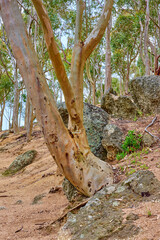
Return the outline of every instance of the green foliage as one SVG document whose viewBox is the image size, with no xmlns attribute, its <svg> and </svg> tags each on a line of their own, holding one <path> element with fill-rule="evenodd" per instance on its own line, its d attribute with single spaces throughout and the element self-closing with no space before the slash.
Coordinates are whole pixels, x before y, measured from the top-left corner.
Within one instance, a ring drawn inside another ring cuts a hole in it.
<svg viewBox="0 0 160 240">
<path fill-rule="evenodd" d="M 122 145 L 122 149 L 123 149 L 122 153 L 117 154 L 116 158 L 118 159 L 116 160 L 120 160 L 122 159 L 128 154 L 137 150 L 141 147 L 141 143 L 142 139 L 140 138 L 142 138 L 141 134 L 135 134 L 134 130 L 132 131 L 128 131 L 128 133 Z"/>
<path fill-rule="evenodd" d="M 147 215 L 149 217 L 153 216 L 152 215 L 151 210 L 148 210 Z"/>
<path fill-rule="evenodd" d="M 122 145 L 122 149 L 126 152 L 128 153 L 133 152 L 138 149 L 140 148 L 141 144 L 141 139 L 142 141 L 141 136 L 142 138 L 141 134 L 136 135 L 134 131 L 133 129 L 133 131 L 129 131 L 127 135 L 123 144 Z"/>
<path fill-rule="evenodd" d="M 112 77 L 112 86 L 113 90 L 117 92 L 119 95 L 120 93 L 120 86 L 119 79 L 114 77 Z"/>
</svg>

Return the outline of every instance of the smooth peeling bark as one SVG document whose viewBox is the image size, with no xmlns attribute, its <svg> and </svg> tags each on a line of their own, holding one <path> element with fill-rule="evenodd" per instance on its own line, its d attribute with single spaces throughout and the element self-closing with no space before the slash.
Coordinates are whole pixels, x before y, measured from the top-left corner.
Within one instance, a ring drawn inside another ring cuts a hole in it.
<svg viewBox="0 0 160 240">
<path fill-rule="evenodd" d="M 87 59 L 96 47 L 97 45 L 100 41 L 104 34 L 106 28 L 109 22 L 113 5 L 113 0 L 105 0 L 104 3 L 104 7 L 100 18 L 97 24 L 88 37 L 84 43 L 83 52 L 84 50 L 84 55 L 85 59 Z"/>
<path fill-rule="evenodd" d="M 76 105 L 75 96 L 72 88 L 67 76 L 59 51 L 57 45 L 55 41 L 54 35 L 49 17 L 47 12 L 41 0 L 32 0 L 33 3 L 38 15 L 41 22 L 44 34 L 44 36 L 48 52 L 57 77 L 64 95 L 66 104 L 71 120 L 76 123 L 76 125 L 80 127 L 81 128 L 83 124 L 82 121 L 78 113 L 79 106 L 77 107 Z"/>
<path fill-rule="evenodd" d="M 24 80 L 27 91 L 33 106 L 36 112 L 36 116 L 41 126 L 47 146 L 52 156 L 60 169 L 68 180 L 81 192 L 86 196 L 90 196 L 103 186 L 107 184 L 111 184 L 113 181 L 113 173 L 110 166 L 93 155 L 90 150 L 84 133 L 78 132 L 74 136 L 68 131 L 63 122 L 57 109 L 52 95 L 49 89 L 34 49 L 26 33 L 24 25 L 16 0 L 1 0 L 0 5 L 1 13 L 5 28 L 8 37 L 21 74 Z"/>
</svg>

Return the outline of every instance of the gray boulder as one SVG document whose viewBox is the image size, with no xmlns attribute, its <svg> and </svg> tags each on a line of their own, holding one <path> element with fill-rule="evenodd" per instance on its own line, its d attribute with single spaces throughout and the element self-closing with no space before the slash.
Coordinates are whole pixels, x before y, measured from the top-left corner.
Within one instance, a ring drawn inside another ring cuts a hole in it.
<svg viewBox="0 0 160 240">
<path fill-rule="evenodd" d="M 154 75 L 152 76 L 147 76 L 139 77 L 131 81 L 129 85 L 130 91 L 132 96 L 135 103 L 142 112 L 147 113 L 154 113 L 152 112 L 160 113 L 160 76 L 156 76 Z"/>
<path fill-rule="evenodd" d="M 138 110 L 135 104 L 130 97 L 126 96 L 117 96 L 113 94 L 111 90 L 110 90 L 106 92 L 102 98 L 101 104 L 101 108 L 105 110 L 108 114 L 112 115 L 112 117 L 120 118 L 125 119 L 132 119 L 137 116 L 139 115 L 138 112 Z"/>
<path fill-rule="evenodd" d="M 145 132 L 142 137 L 142 142 L 143 146 L 148 147 L 149 147 L 156 142 L 156 139 L 152 136 L 146 132 Z"/>
<path fill-rule="evenodd" d="M 123 182 L 116 185 L 112 185 L 108 187 L 105 187 L 94 195 L 88 202 L 85 206 L 80 209 L 77 214 L 69 213 L 67 217 L 67 221 L 61 229 L 59 233 L 58 240 L 74 240 L 81 239 L 86 240 L 93 239 L 91 240 L 109 239 L 113 240 L 118 239 L 136 239 L 135 235 L 137 235 L 141 229 L 142 232 L 144 230 L 139 228 L 141 227 L 134 224 L 134 223 L 138 218 L 137 216 L 127 217 L 125 219 L 123 211 L 124 206 L 127 208 L 132 208 L 133 204 L 137 204 L 140 202 L 155 199 L 153 200 L 159 199 L 160 189 L 160 183 L 155 177 L 153 173 L 149 171 L 143 171 L 141 170 L 129 176 L 128 179 Z"/>
<path fill-rule="evenodd" d="M 103 131 L 103 133 L 102 146 L 106 149 L 107 153 L 107 158 L 110 162 L 111 161 L 115 160 L 116 156 L 119 152 L 122 152 L 122 147 L 121 149 L 123 133 L 117 126 L 112 124 L 107 124 Z"/>
<path fill-rule="evenodd" d="M 101 143 L 103 131 L 104 127 L 108 124 L 109 115 L 102 109 L 93 105 L 86 103 L 84 103 L 83 118 L 83 122 L 85 127 L 88 140 L 91 151 L 98 157 L 103 160 L 105 160 L 107 155 L 107 153 L 105 149 L 103 147 Z M 68 114 L 65 103 L 63 103 L 58 105 L 58 109 L 64 122 L 66 125 L 67 127 L 68 121 Z"/>
<path fill-rule="evenodd" d="M 7 169 L 4 173 L 1 174 L 3 175 L 10 175 L 14 174 L 25 167 L 33 162 L 36 156 L 37 152 L 36 150 L 32 150 L 28 151 L 24 153 L 23 154 L 18 156 Z"/>
</svg>

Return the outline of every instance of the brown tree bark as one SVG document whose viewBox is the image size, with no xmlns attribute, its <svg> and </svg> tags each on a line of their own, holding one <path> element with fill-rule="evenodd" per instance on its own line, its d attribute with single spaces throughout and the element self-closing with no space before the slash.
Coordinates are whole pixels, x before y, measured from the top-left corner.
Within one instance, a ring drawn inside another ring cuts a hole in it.
<svg viewBox="0 0 160 240">
<path fill-rule="evenodd" d="M 93 195 L 94 193 L 104 185 L 109 184 L 113 182 L 113 174 L 110 166 L 93 155 L 90 150 L 82 120 L 82 114 L 83 106 L 79 105 L 83 96 L 76 96 L 81 94 L 81 89 L 79 89 L 79 93 L 72 90 L 75 83 L 71 85 L 67 77 L 57 46 L 55 42 L 51 24 L 46 11 L 41 1 L 39 0 L 33 0 L 34 5 L 39 16 L 43 27 L 47 48 L 58 79 L 64 94 L 67 107 L 71 121 L 71 127 L 69 131 L 65 126 L 56 107 L 56 104 L 47 84 L 46 80 L 31 42 L 26 32 L 25 28 L 16 0 L 0 0 L 0 6 L 2 17 L 9 40 L 21 74 L 24 80 L 26 88 L 35 111 L 37 119 L 41 125 L 46 143 L 51 154 L 60 169 L 68 180 L 81 192 L 87 196 Z M 108 22 L 113 3 L 113 0 L 106 0 L 104 9 L 101 18 L 104 22 L 99 24 L 99 26 L 89 38 L 84 46 L 81 42 L 75 45 L 73 56 L 74 61 L 71 74 L 75 76 L 77 82 L 76 83 L 78 88 L 83 88 L 80 83 L 83 79 L 83 69 L 85 61 L 100 40 L 104 32 Z M 75 66 L 75 62 L 78 64 Z"/>
</svg>

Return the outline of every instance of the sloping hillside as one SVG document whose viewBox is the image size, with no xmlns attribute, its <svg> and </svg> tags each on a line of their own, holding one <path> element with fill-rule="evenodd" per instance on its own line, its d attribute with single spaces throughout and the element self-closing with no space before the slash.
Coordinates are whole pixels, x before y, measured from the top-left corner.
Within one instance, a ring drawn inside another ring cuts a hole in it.
<svg viewBox="0 0 160 240">
<path fill-rule="evenodd" d="M 64 194 L 61 185 L 64 177 L 58 172 L 55 164 L 47 149 L 41 132 L 38 126 L 35 125 L 31 142 L 27 143 L 25 130 L 21 130 L 17 136 L 11 133 L 4 139 L 0 139 L 0 173 L 2 173 L 12 162 L 17 156 L 28 150 L 36 149 L 38 153 L 34 162 L 13 176 L 7 176 L 7 177 L 0 175 L 0 239 L 4 240 L 7 239 L 28 239 L 32 240 L 45 239 L 57 239 L 57 233 L 63 221 L 56 221 L 65 212 L 69 211 L 69 203 Z M 113 162 L 113 166 L 116 182 L 126 178 L 129 173 L 130 174 L 132 169 L 147 169 L 153 172 L 160 181 L 160 142 L 158 141 L 149 148 L 141 150 L 137 153 L 118 162 L 117 161 Z M 160 238 L 160 199 L 154 202 L 144 202 L 139 204 L 133 209 L 124 209 L 124 213 L 127 214 L 134 211 L 134 213 L 138 214 L 139 218 L 135 223 L 141 228 L 139 235 L 135 238 L 136 240 L 145 239 L 152 240 L 150 239 L 159 240 Z M 143 133 L 145 128 L 152 120 L 154 116 L 151 116 L 134 121 L 111 120 L 112 122 L 118 125 L 126 134 L 128 130 L 135 130 Z M 160 138 L 160 117 L 159 115 L 156 121 L 148 130 Z M 136 164 L 137 160 L 140 164 Z"/>
</svg>

